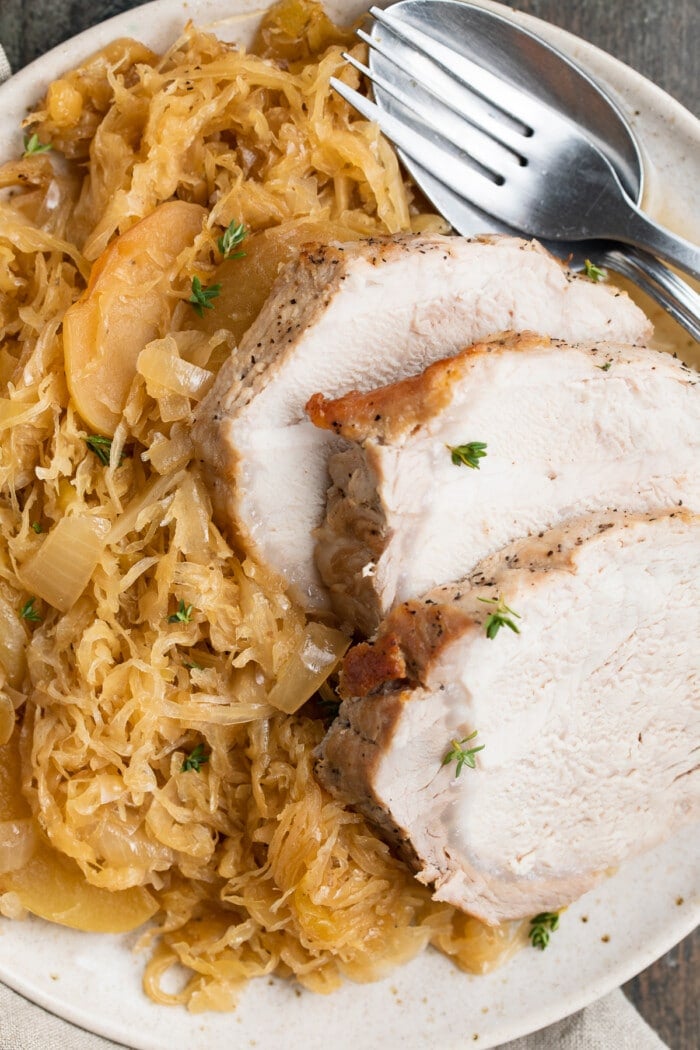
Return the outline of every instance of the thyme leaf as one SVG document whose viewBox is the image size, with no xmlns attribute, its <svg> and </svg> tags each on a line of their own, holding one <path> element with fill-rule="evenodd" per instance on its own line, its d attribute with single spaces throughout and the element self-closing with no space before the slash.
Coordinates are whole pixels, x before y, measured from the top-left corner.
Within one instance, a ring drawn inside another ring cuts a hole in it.
<svg viewBox="0 0 700 1050">
<path fill-rule="evenodd" d="M 20 610 L 20 617 L 30 622 L 41 622 L 43 618 L 34 607 L 36 597 L 32 597 L 26 601 Z"/>
<path fill-rule="evenodd" d="M 87 445 L 90 449 L 98 458 L 102 464 L 108 466 L 110 461 L 110 457 L 112 441 L 111 438 L 98 435 L 90 435 L 85 440 Z"/>
<path fill-rule="evenodd" d="M 607 280 L 608 274 L 606 270 L 595 265 L 587 258 L 584 263 L 583 272 L 587 277 L 596 283 Z"/>
<path fill-rule="evenodd" d="M 203 287 L 199 278 L 196 275 L 192 280 L 191 290 L 192 294 L 188 302 L 193 306 L 199 317 L 203 317 L 204 309 L 214 309 L 212 301 L 220 295 L 221 288 L 221 284 L 215 284 L 207 287 Z"/>
<path fill-rule="evenodd" d="M 496 606 L 494 610 L 487 618 L 485 622 L 485 630 L 487 638 L 494 639 L 501 628 L 506 626 L 515 633 L 519 634 L 520 630 L 511 617 L 522 618 L 519 614 L 505 604 L 502 597 L 500 596 L 496 598 L 483 598 L 479 597 L 477 600 L 485 604 Z"/>
<path fill-rule="evenodd" d="M 53 146 L 49 143 L 41 143 L 36 132 L 29 136 L 24 136 L 24 157 L 46 153 L 52 150 Z"/>
<path fill-rule="evenodd" d="M 112 438 L 101 435 L 89 435 L 85 440 L 88 447 L 98 458 L 103 465 L 109 466 L 111 456 Z M 117 466 L 121 466 L 124 460 L 124 455 L 121 455 Z"/>
<path fill-rule="evenodd" d="M 191 771 L 200 772 L 201 766 L 209 762 L 210 753 L 206 751 L 203 744 L 198 744 L 185 759 L 180 770 L 183 772 Z"/>
<path fill-rule="evenodd" d="M 533 946 L 543 951 L 547 946 L 550 939 L 550 933 L 556 930 L 559 925 L 559 913 L 542 912 L 530 920 L 530 924 L 529 937 Z"/>
<path fill-rule="evenodd" d="M 464 465 L 474 469 L 479 469 L 479 460 L 486 457 L 486 452 L 487 444 L 483 442 L 470 442 L 465 444 L 457 446 L 446 446 L 451 454 L 451 460 L 453 464 L 459 466 Z"/>
<path fill-rule="evenodd" d="M 191 620 L 193 609 L 193 605 L 187 605 L 186 607 L 184 600 L 180 599 L 177 611 L 168 617 L 168 622 L 171 623 L 179 623 L 178 622 L 187 624 L 191 622 Z"/>
<path fill-rule="evenodd" d="M 241 251 L 234 253 L 234 248 L 238 247 L 245 239 L 248 232 L 243 223 L 238 223 L 233 219 L 222 236 L 218 238 L 217 244 L 221 255 L 225 258 L 240 258 L 244 257 L 246 253 Z"/>
<path fill-rule="evenodd" d="M 457 762 L 455 776 L 457 777 L 461 774 L 464 764 L 473 769 L 476 768 L 476 762 L 475 755 L 480 751 L 484 749 L 486 745 L 482 745 L 471 748 L 465 748 L 464 745 L 475 738 L 479 730 L 475 730 L 472 734 L 460 740 L 452 739 L 450 749 L 444 756 L 441 763 L 443 766 L 455 761 Z"/>
</svg>

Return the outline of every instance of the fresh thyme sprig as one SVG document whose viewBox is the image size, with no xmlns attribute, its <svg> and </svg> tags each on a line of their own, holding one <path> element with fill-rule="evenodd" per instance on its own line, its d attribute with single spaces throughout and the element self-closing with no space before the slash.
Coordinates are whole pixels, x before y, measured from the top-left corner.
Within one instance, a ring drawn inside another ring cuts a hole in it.
<svg viewBox="0 0 700 1050">
<path fill-rule="evenodd" d="M 181 772 L 193 771 L 200 772 L 201 766 L 209 762 L 210 753 L 206 751 L 203 744 L 198 744 L 193 750 L 185 759 L 181 768 Z"/>
<path fill-rule="evenodd" d="M 25 136 L 24 141 L 24 157 L 46 153 L 52 150 L 53 146 L 49 143 L 41 143 L 36 132 L 29 136 Z"/>
<path fill-rule="evenodd" d="M 35 597 L 31 597 L 22 607 L 20 610 L 20 617 L 30 622 L 41 622 L 43 618 L 40 614 L 34 607 L 36 599 Z"/>
<path fill-rule="evenodd" d="M 226 259 L 230 258 L 234 259 L 244 257 L 246 253 L 242 251 L 234 252 L 234 249 L 240 245 L 245 239 L 248 232 L 243 223 L 238 223 L 233 219 L 222 236 L 218 238 L 217 242 L 220 253 Z"/>
<path fill-rule="evenodd" d="M 457 777 L 461 774 L 464 764 L 473 769 L 476 768 L 476 762 L 475 755 L 486 747 L 483 745 L 471 748 L 465 748 L 464 745 L 468 743 L 477 736 L 479 730 L 475 730 L 472 734 L 460 740 L 454 739 L 451 742 L 451 748 L 445 755 L 442 760 L 442 766 L 446 765 L 453 761 L 457 761 L 455 776 Z"/>
<path fill-rule="evenodd" d="M 34 521 L 31 525 L 32 529 L 37 535 L 43 533 L 43 527 L 39 521 Z"/>
<path fill-rule="evenodd" d="M 87 445 L 90 449 L 98 458 L 102 464 L 108 466 L 110 462 L 110 458 L 112 442 L 111 438 L 99 435 L 90 435 L 85 440 Z"/>
<path fill-rule="evenodd" d="M 522 618 L 519 614 L 505 604 L 504 599 L 500 596 L 496 598 L 477 598 L 482 603 L 495 606 L 494 610 L 487 618 L 485 622 L 485 630 L 487 638 L 494 639 L 501 627 L 506 626 L 515 633 L 519 634 L 520 630 L 511 617 Z"/>
<path fill-rule="evenodd" d="M 603 365 L 599 365 L 595 367 L 606 372 L 610 370 L 612 364 L 612 360 L 608 360 Z"/>
<path fill-rule="evenodd" d="M 188 301 L 193 307 L 199 316 L 203 317 L 204 309 L 214 309 L 212 301 L 220 295 L 221 287 L 219 283 L 203 288 L 199 277 L 195 276 L 192 280 L 191 288 L 192 294 Z"/>
<path fill-rule="evenodd" d="M 530 924 L 529 937 L 533 946 L 543 951 L 547 946 L 550 939 L 550 934 L 558 928 L 559 924 L 559 913 L 554 913 L 544 912 L 540 913 L 530 920 Z"/>
<path fill-rule="evenodd" d="M 459 466 L 464 465 L 474 469 L 479 469 L 479 460 L 486 457 L 487 444 L 483 442 L 471 442 L 466 444 L 457 446 L 446 446 L 451 454 L 451 460 L 453 464 Z"/>
<path fill-rule="evenodd" d="M 179 623 L 178 622 L 187 624 L 191 622 L 191 620 L 193 609 L 193 605 L 187 605 L 186 607 L 184 600 L 180 599 L 177 611 L 168 617 L 168 622 L 171 623 Z"/>
<path fill-rule="evenodd" d="M 583 272 L 587 277 L 596 283 L 607 280 L 608 274 L 606 270 L 595 265 L 587 258 L 584 263 Z"/>
</svg>

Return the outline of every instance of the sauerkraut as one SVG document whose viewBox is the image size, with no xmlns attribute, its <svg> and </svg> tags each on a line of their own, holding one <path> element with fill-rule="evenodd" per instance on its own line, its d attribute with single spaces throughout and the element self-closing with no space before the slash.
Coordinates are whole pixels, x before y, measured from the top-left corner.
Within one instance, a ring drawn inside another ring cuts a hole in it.
<svg viewBox="0 0 700 1050">
<path fill-rule="evenodd" d="M 344 978 L 371 981 L 432 943 L 469 970 L 482 971 L 518 947 L 517 928 L 491 929 L 432 900 L 362 818 L 326 795 L 313 778 L 313 749 L 323 737 L 330 687 L 316 693 L 348 642 L 321 624 L 312 624 L 260 567 L 240 558 L 212 520 L 210 500 L 192 456 L 190 433 L 195 408 L 240 334 L 255 316 L 282 262 L 306 239 L 443 228 L 440 219 L 422 210 L 385 140 L 328 89 L 331 75 L 355 82 L 340 50 L 359 46 L 308 0 L 286 0 L 267 13 L 250 54 L 190 26 L 163 57 L 130 40 L 117 41 L 51 85 L 37 111 L 27 118 L 35 149 L 0 169 L 0 185 L 13 191 L 0 205 L 0 910 L 15 919 L 27 911 L 86 930 L 127 930 L 145 923 L 145 989 L 156 1001 L 186 1003 L 191 1010 L 230 1009 L 248 978 L 275 973 L 327 993 Z M 232 222 L 246 227 L 245 256 L 223 259 L 218 240 Z M 167 992 L 162 977 L 177 962 L 191 977 L 178 993 Z M 195 279 L 211 293 L 199 318 L 192 297 Z M 304 664 L 307 643 L 327 661 Z"/>
</svg>

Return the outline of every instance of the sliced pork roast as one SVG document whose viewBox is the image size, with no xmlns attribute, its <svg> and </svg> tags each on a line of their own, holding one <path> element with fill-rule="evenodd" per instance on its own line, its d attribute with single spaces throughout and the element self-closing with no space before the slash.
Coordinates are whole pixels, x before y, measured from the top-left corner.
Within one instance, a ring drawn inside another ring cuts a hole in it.
<svg viewBox="0 0 700 1050">
<path fill-rule="evenodd" d="M 559 909 L 590 888 L 607 869 L 658 842 L 700 815 L 700 696 L 697 647 L 700 634 L 700 518 L 680 511 L 650 516 L 594 515 L 516 544 L 483 562 L 466 581 L 432 590 L 425 598 L 398 606 L 383 624 L 375 641 L 354 647 L 345 658 L 343 692 L 348 695 L 319 750 L 318 774 L 324 786 L 369 816 L 412 862 L 421 881 L 434 887 L 434 899 L 447 901 L 491 923 Z"/>
<path fill-rule="evenodd" d="M 566 346 L 541 336 L 523 335 L 477 345 L 429 367 L 423 374 L 367 394 L 353 393 L 335 401 L 316 396 L 308 403 L 312 421 L 349 440 L 351 446 L 330 456 L 331 487 L 325 521 L 317 533 L 317 561 L 341 623 L 369 635 L 395 603 L 421 595 L 433 586 L 464 577 L 478 561 L 519 537 L 552 527 L 566 519 L 609 507 L 640 512 L 680 502 L 700 510 L 700 391 L 697 374 L 669 355 L 637 347 L 598 342 Z"/>
<path fill-rule="evenodd" d="M 623 292 L 573 275 L 536 243 L 509 238 L 469 239 L 433 236 L 377 239 L 332 246 L 311 246 L 283 270 L 262 312 L 220 374 L 200 409 L 194 436 L 209 481 L 218 520 L 248 552 L 287 579 L 296 598 L 309 609 L 326 609 L 328 598 L 315 569 L 312 530 L 322 521 L 328 484 L 327 461 L 329 450 L 340 447 L 340 440 L 311 426 L 303 411 L 307 399 L 319 389 L 334 397 L 354 388 L 364 390 L 407 376 L 479 339 L 507 329 L 534 330 L 566 339 L 607 338 L 642 344 L 652 333 L 648 320 Z"/>
</svg>

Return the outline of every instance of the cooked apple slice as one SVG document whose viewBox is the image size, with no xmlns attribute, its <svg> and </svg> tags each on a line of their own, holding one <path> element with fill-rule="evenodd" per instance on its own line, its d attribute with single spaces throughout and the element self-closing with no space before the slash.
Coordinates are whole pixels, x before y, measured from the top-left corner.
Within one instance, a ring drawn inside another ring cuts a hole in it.
<svg viewBox="0 0 700 1050">
<path fill-rule="evenodd" d="M 221 285 L 220 295 L 217 299 L 215 311 L 204 311 L 203 318 L 192 325 L 210 334 L 225 326 L 238 342 L 258 315 L 283 265 L 297 256 L 302 245 L 309 242 L 356 241 L 362 239 L 361 234 L 340 222 L 329 220 L 309 221 L 286 224 L 250 234 L 240 247 L 245 257 L 226 259 L 221 263 L 213 280 Z"/>
<path fill-rule="evenodd" d="M 49 921 L 76 929 L 90 932 L 123 933 L 137 928 L 150 919 L 159 908 L 152 894 L 144 887 L 139 886 L 113 891 L 89 884 L 75 861 L 52 848 L 49 843 L 41 839 L 34 854 L 20 870 L 0 875 L 0 892 L 15 892 L 25 910 Z"/>
<path fill-rule="evenodd" d="M 149 341 L 164 335 L 169 325 L 176 299 L 169 294 L 173 266 L 178 256 L 194 239 L 201 229 L 206 212 L 202 207 L 181 201 L 163 203 L 151 214 L 113 241 L 94 264 L 86 291 L 66 313 L 63 325 L 65 364 L 68 387 L 78 412 L 88 427 L 98 433 L 112 436 L 121 416 L 136 369 L 137 356 Z"/>
</svg>

